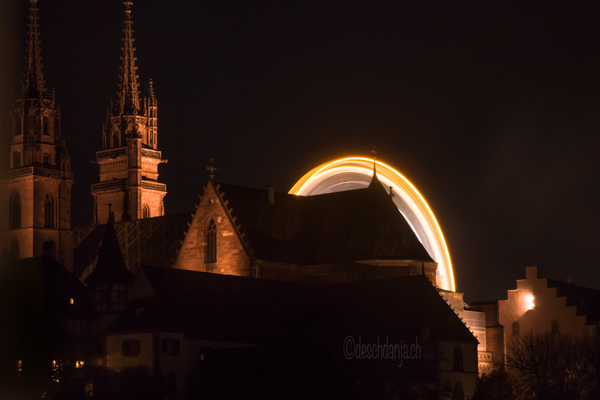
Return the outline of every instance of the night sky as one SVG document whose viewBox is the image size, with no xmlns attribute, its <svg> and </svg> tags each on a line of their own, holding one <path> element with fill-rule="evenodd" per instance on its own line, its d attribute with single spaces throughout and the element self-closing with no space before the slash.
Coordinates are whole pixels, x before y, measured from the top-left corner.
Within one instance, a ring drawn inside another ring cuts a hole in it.
<svg viewBox="0 0 600 400">
<path fill-rule="evenodd" d="M 268 1 L 257 2 L 137 0 L 132 10 L 142 95 L 147 95 L 148 80 L 153 78 L 158 104 L 158 144 L 169 164 L 160 166 L 160 181 L 167 184 L 166 214 L 192 211 L 209 177 L 205 168 L 212 156 L 218 166 L 217 180 L 252 187 L 273 186 L 286 192 L 301 176 L 317 165 L 347 155 L 366 155 L 376 145 L 379 159 L 397 168 L 419 188 L 433 210 L 446 236 L 453 261 L 458 291 L 465 292 L 468 301 L 504 298 L 516 279 L 525 278 L 525 266 L 538 265 L 541 275 L 600 289 L 599 231 L 600 165 L 600 2 L 556 1 L 388 1 L 384 2 Z M 101 147 L 102 126 L 110 99 L 117 91 L 124 8 L 121 1 L 39 0 L 44 73 L 49 87 L 55 89 L 62 112 L 62 131 L 71 152 L 76 181 L 72 194 L 74 227 L 92 223 L 91 183 L 98 182 L 98 167 L 90 162 Z M 4 76 L 12 65 L 7 59 L 16 59 L 16 71 L 2 86 L 18 87 L 24 48 L 27 1 L 16 6 L 12 37 L 17 57 L 9 57 L 11 46 L 4 38 Z"/>
</svg>

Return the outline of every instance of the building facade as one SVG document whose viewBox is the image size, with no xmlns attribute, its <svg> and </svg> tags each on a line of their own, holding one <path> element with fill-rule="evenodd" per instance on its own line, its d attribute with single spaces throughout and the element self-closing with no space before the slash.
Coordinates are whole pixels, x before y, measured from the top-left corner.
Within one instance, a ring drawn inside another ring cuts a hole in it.
<svg viewBox="0 0 600 400">
<path fill-rule="evenodd" d="M 99 175 L 100 183 L 93 184 L 91 192 L 94 199 L 94 224 L 106 223 L 110 212 L 114 212 L 115 222 L 162 216 L 165 214 L 163 198 L 167 193 L 166 185 L 158 182 L 158 165 L 167 161 L 162 159 L 162 153 L 158 150 L 157 133 L 157 103 L 151 79 L 149 85 L 148 96 L 141 100 L 133 44 L 133 33 L 131 13 L 132 2 L 125 1 L 125 14 L 122 63 L 117 94 L 108 109 L 102 135 L 102 150 L 96 152 L 96 162 L 99 166 L 100 171 Z"/>
<path fill-rule="evenodd" d="M 42 256 L 44 242 L 53 242 L 57 259 L 69 269 L 72 269 L 73 235 L 71 228 L 71 187 L 74 181 L 69 153 L 61 133 L 60 111 L 55 101 L 54 91 L 48 91 L 42 70 L 37 1 L 32 0 L 30 6 L 29 25 L 24 76 L 20 92 L 15 101 L 10 120 L 9 145 L 3 148 L 7 162 L 0 173 L 0 241 L 4 257 L 16 259 Z"/>
</svg>

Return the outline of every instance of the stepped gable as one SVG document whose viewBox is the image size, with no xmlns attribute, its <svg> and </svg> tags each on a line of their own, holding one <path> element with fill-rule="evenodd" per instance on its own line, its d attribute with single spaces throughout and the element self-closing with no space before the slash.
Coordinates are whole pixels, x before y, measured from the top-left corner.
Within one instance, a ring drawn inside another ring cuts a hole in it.
<svg viewBox="0 0 600 400">
<path fill-rule="evenodd" d="M 591 325 L 598 323 L 600 320 L 600 291 L 557 280 L 547 279 L 547 286 L 550 288 L 557 288 L 556 293 L 557 297 L 566 297 L 566 306 L 576 306 L 577 316 L 586 315 L 586 324 Z"/>
<path fill-rule="evenodd" d="M 132 274 L 136 275 L 141 265 L 147 265 L 159 267 L 171 267 L 173 263 L 192 217 L 191 213 L 182 213 L 167 216 L 129 221 L 121 221 L 114 224 L 114 228 L 116 233 L 120 249 L 127 267 Z M 74 253 L 75 274 L 84 280 L 94 268 L 98 259 L 98 253 L 107 224 L 96 226 L 85 234 L 76 245 Z"/>
<path fill-rule="evenodd" d="M 269 201 L 265 190 L 255 189 L 220 183 L 220 192 L 248 241 L 255 258 L 281 262 L 304 264 L 321 264 L 345 262 L 360 260 L 414 260 L 433 261 L 378 180 L 374 178 L 369 188 L 304 197 L 276 192 L 273 205 Z"/>
</svg>

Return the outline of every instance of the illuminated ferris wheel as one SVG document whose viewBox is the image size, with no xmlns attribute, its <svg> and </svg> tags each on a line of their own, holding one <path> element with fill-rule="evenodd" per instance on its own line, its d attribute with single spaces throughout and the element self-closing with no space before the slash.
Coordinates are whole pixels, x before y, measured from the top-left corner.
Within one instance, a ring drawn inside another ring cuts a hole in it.
<svg viewBox="0 0 600 400">
<path fill-rule="evenodd" d="M 432 211 L 423 197 L 412 183 L 396 170 L 383 162 L 363 157 L 349 157 L 328 162 L 318 166 L 307 173 L 295 184 L 289 192 L 291 194 L 306 196 L 357 189 L 366 188 L 372 180 L 374 164 L 376 166 L 377 176 L 380 182 L 390 190 L 394 202 L 432 258 L 438 263 L 439 287 L 446 290 L 455 291 L 455 284 L 450 255 L 441 229 Z"/>
</svg>

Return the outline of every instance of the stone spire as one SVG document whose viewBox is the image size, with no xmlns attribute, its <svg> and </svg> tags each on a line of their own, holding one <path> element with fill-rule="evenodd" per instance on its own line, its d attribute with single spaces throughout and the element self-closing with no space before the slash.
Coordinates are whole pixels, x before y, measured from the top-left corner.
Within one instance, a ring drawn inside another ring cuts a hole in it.
<svg viewBox="0 0 600 400">
<path fill-rule="evenodd" d="M 373 157 L 373 172 L 375 178 L 376 176 L 376 159 L 377 151 L 375 146 L 373 146 L 371 153 Z"/>
<path fill-rule="evenodd" d="M 157 99 L 156 99 L 153 87 L 153 82 L 151 78 L 149 81 L 149 95 L 148 99 L 149 99 L 148 105 L 152 107 L 153 106 L 157 106 Z"/>
<path fill-rule="evenodd" d="M 38 15 L 37 0 L 30 0 L 29 17 L 28 28 L 29 26 L 26 54 L 25 68 L 24 75 L 23 86 L 24 96 L 31 98 L 43 98 L 46 92 L 45 83 L 42 70 L 41 55 L 41 50 L 38 30 L 39 26 L 38 21 Z"/>
<path fill-rule="evenodd" d="M 123 45 L 122 49 L 123 51 L 119 86 L 118 90 L 119 114 L 132 115 L 138 114 L 140 109 L 139 100 L 139 88 L 137 70 L 135 63 L 136 59 L 134 55 L 135 48 L 133 46 L 133 34 L 131 12 L 131 8 L 134 2 L 128 1 L 124 1 L 125 13 Z"/>
</svg>

